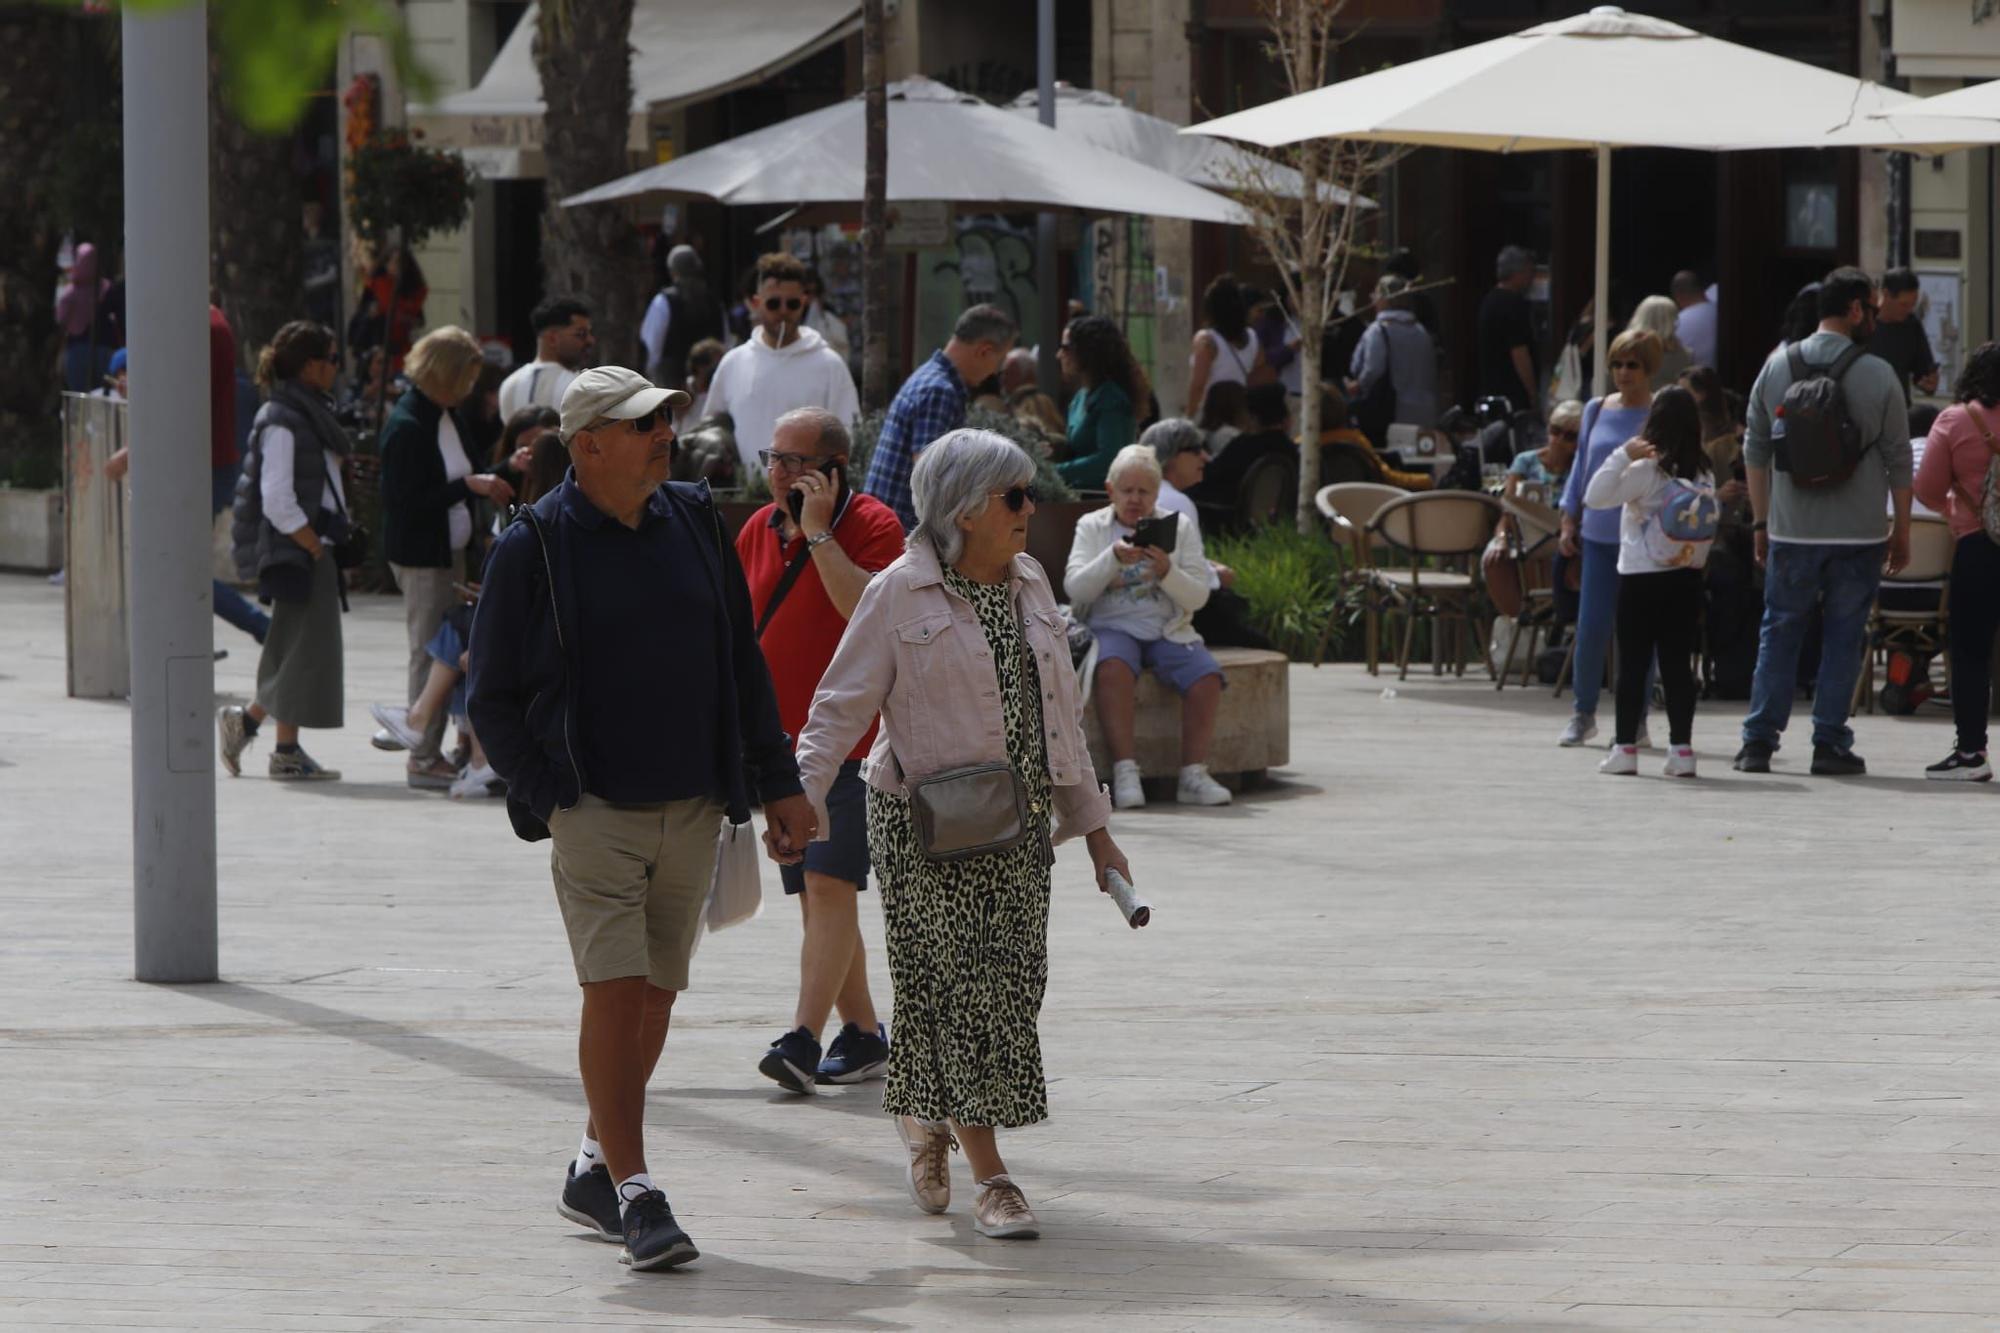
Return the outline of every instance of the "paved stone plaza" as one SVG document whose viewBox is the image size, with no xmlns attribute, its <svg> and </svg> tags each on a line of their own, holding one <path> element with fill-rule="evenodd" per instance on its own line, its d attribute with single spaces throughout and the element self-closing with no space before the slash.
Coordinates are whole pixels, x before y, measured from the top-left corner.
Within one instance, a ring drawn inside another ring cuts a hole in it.
<svg viewBox="0 0 2000 1333">
<path fill-rule="evenodd" d="M 1735 707 L 1699 719 L 1700 782 L 1599 778 L 1595 755 L 1554 748 L 1561 713 L 1546 694 L 1417 676 L 1393 689 L 1353 667 L 1293 670 L 1293 768 L 1233 809 L 1138 811 L 1115 825 L 1158 915 L 1136 934 L 1092 891 L 1080 848 L 1060 857 L 1044 1035 L 1054 1119 L 1004 1143 L 1046 1230 L 1041 1242 L 990 1242 L 971 1233 L 962 1159 L 951 1213 L 925 1218 L 906 1199 L 878 1084 L 801 1101 L 776 1094 L 752 1066 L 791 1014 L 798 926 L 768 873 L 769 915 L 705 943 L 652 1094 L 652 1166 L 704 1253 L 689 1271 L 636 1277 L 555 1215 L 555 1196 L 584 1115 L 573 1063 L 576 995 L 542 850 L 515 842 L 498 807 L 409 793 L 397 758 L 370 751 L 365 703 L 400 688 L 400 606 L 362 597 L 347 620 L 348 728 L 306 739 L 347 781 L 302 789 L 263 780 L 268 734 L 220 791 L 222 985 L 166 989 L 131 982 L 128 710 L 65 698 L 61 591 L 5 575 L 0 605 L 0 1328 L 500 1331 L 625 1326 L 906 1329 L 1384 1327 L 1971 1329 L 2000 1321 L 2000 959 L 1989 844 L 2000 790 L 1927 789 L 1919 771 L 1949 743 L 1944 718 L 1861 720 L 1859 746 L 1880 776 L 1845 784 L 1805 778 L 1800 736 L 1763 780 L 1728 774 Z M 255 646 L 220 623 L 219 688 L 240 696 L 254 677 Z M 878 994 L 887 993 L 879 914 L 864 912 Z"/>
</svg>

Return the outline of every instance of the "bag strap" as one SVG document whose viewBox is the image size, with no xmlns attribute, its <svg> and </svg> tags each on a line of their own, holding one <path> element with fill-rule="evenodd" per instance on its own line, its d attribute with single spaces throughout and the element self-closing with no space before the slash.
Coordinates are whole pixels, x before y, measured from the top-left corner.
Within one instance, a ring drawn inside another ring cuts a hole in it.
<svg viewBox="0 0 2000 1333">
<path fill-rule="evenodd" d="M 786 566 L 757 623 L 755 633 L 760 640 L 780 606 L 812 560 L 813 548 L 809 543 Z"/>
<path fill-rule="evenodd" d="M 1838 383 L 1859 359 L 1866 354 L 1866 349 L 1862 344 L 1855 342 L 1842 352 L 1826 370 L 1827 376 Z"/>
<path fill-rule="evenodd" d="M 1813 372 L 1803 357 L 1802 343 L 1789 343 L 1784 347 L 1791 381 L 1797 383 L 1811 376 Z"/>
</svg>

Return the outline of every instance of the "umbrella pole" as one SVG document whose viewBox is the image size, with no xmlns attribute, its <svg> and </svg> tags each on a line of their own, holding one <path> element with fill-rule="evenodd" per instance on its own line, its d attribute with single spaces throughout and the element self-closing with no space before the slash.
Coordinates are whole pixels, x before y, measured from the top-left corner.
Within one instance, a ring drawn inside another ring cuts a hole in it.
<svg viewBox="0 0 2000 1333">
<path fill-rule="evenodd" d="M 1593 335 L 1594 351 L 1592 388 L 1600 394 L 1608 393 L 1610 383 L 1607 366 L 1608 330 L 1610 315 L 1609 271 L 1610 267 L 1610 232 L 1612 149 L 1600 144 L 1597 148 L 1596 199 L 1596 228 Z"/>
<path fill-rule="evenodd" d="M 1057 359 L 1062 313 L 1058 267 L 1057 218 L 1053 212 L 1043 211 L 1037 217 L 1036 244 L 1036 268 L 1039 299 L 1035 335 L 1038 346 L 1038 387 L 1060 400 L 1061 375 Z M 1054 88 L 1055 46 L 1054 0 L 1039 0 L 1037 7 L 1037 102 L 1039 123 L 1053 128 L 1056 122 Z M 1021 333 L 1024 342 L 1030 332 L 1024 328 Z"/>
</svg>

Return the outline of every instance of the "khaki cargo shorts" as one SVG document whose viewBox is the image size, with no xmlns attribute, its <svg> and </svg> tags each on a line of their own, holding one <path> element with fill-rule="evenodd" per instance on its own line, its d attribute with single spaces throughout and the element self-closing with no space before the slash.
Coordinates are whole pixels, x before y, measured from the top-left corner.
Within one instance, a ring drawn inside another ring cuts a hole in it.
<svg viewBox="0 0 2000 1333">
<path fill-rule="evenodd" d="M 723 806 L 712 799 L 700 798 L 655 805 L 615 805 L 586 793 L 574 808 L 556 811 L 548 821 L 553 845 L 551 864 L 557 901 L 565 923 L 580 985 L 642 975 L 661 990 L 686 990 L 689 960 L 698 936 L 711 883 Z"/>
</svg>

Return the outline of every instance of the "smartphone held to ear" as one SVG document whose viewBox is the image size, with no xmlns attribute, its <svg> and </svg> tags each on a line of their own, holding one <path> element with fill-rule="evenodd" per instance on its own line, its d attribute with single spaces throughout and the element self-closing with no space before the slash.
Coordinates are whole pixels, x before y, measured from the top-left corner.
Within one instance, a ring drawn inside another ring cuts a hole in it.
<svg viewBox="0 0 2000 1333">
<path fill-rule="evenodd" d="M 832 482 L 837 502 L 839 493 L 844 485 L 844 467 L 836 462 L 814 469 Z M 794 489 L 788 491 L 785 502 L 794 524 L 801 523 L 805 496 L 800 490 Z"/>
</svg>

